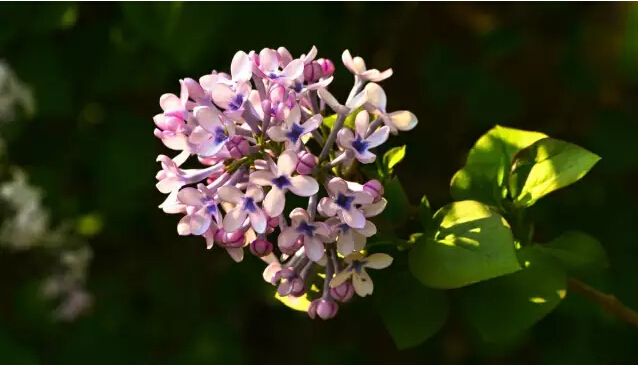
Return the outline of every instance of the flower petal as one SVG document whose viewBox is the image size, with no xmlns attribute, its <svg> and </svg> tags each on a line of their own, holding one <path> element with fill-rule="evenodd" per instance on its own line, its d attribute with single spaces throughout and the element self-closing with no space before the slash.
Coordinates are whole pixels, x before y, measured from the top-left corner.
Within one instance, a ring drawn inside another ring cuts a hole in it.
<svg viewBox="0 0 638 365">
<path fill-rule="evenodd" d="M 352 230 L 348 230 L 348 231 L 339 235 L 337 242 L 337 249 L 340 254 L 346 256 L 354 251 L 354 243 L 353 234 Z"/>
<path fill-rule="evenodd" d="M 353 283 L 354 289 L 357 294 L 362 297 L 372 294 L 373 290 L 373 283 L 371 279 L 364 269 L 358 274 L 353 274 Z"/>
<path fill-rule="evenodd" d="M 317 129 L 321 124 L 323 120 L 323 117 L 319 114 L 317 114 L 305 121 L 302 126 L 304 130 L 304 134 L 307 133 L 311 132 Z"/>
<path fill-rule="evenodd" d="M 367 132 L 369 124 L 369 115 L 367 111 L 361 111 L 356 115 L 355 122 L 355 129 L 358 135 L 362 136 L 363 139 L 367 134 Z"/>
<path fill-rule="evenodd" d="M 385 92 L 382 87 L 375 83 L 368 83 L 365 88 L 367 92 L 368 96 L 367 101 L 371 105 L 385 113 L 387 102 L 387 97 Z"/>
<path fill-rule="evenodd" d="M 242 261 L 244 257 L 244 249 L 242 248 L 226 248 L 227 253 L 228 253 L 233 260 L 238 263 Z"/>
<path fill-rule="evenodd" d="M 283 142 L 288 140 L 288 137 L 286 136 L 287 132 L 283 127 L 279 126 L 273 126 L 269 128 L 268 127 L 267 133 L 269 137 L 273 140 L 277 142 Z"/>
<path fill-rule="evenodd" d="M 227 85 L 222 83 L 215 85 L 211 92 L 212 98 L 216 105 L 224 109 L 229 109 L 231 100 L 235 96 L 235 92 Z"/>
<path fill-rule="evenodd" d="M 268 193 L 265 198 L 263 205 L 264 209 L 269 216 L 274 217 L 279 216 L 283 212 L 285 205 L 285 193 L 281 190 L 274 186 Z"/>
<path fill-rule="evenodd" d="M 304 242 L 305 254 L 310 260 L 315 262 L 320 260 L 324 254 L 324 246 L 322 242 L 318 238 L 314 237 L 305 237 Z"/>
<path fill-rule="evenodd" d="M 199 190 L 190 187 L 186 187 L 178 192 L 177 197 L 179 201 L 185 204 L 192 206 L 202 206 L 202 200 L 204 199 L 204 195 Z"/>
<path fill-rule="evenodd" d="M 189 215 L 185 215 L 179 222 L 177 226 L 177 230 L 179 235 L 187 235 L 191 234 L 190 228 L 190 224 L 191 216 Z"/>
<path fill-rule="evenodd" d="M 353 231 L 354 249 L 356 251 L 360 251 L 364 249 L 366 244 L 366 237 L 360 234 L 356 231 Z"/>
<path fill-rule="evenodd" d="M 355 152 L 355 158 L 360 162 L 364 164 L 366 164 L 374 162 L 376 158 L 375 154 L 369 151 L 365 151 L 362 153 Z"/>
<path fill-rule="evenodd" d="M 286 117 L 286 122 L 288 125 L 292 125 L 293 123 L 298 124 L 301 118 L 301 112 L 300 108 L 298 104 L 295 104 L 295 105 L 290 111 L 287 118 Z"/>
<path fill-rule="evenodd" d="M 335 215 L 336 215 L 337 211 L 339 208 L 334 202 L 332 199 L 325 197 L 320 200 L 320 201 L 318 205 L 318 211 L 322 216 L 331 217 Z"/>
<path fill-rule="evenodd" d="M 359 93 L 351 100 L 344 105 L 351 110 L 355 110 L 363 105 L 367 100 L 367 92 L 368 91 L 364 90 Z"/>
<path fill-rule="evenodd" d="M 202 208 L 191 216 L 190 222 L 190 226 L 191 234 L 196 235 L 200 235 L 207 231 L 210 226 L 211 222 L 212 222 L 211 215 L 207 213 L 206 208 Z"/>
<path fill-rule="evenodd" d="M 362 206 L 361 209 L 365 217 L 373 217 L 381 213 L 385 208 L 387 204 L 387 199 L 383 198 L 378 202 L 373 204 L 367 205 Z"/>
<path fill-rule="evenodd" d="M 168 94 L 163 94 L 160 98 L 159 104 L 164 111 L 171 111 L 183 109 L 183 107 L 180 100 L 176 95 L 167 93 Z"/>
<path fill-rule="evenodd" d="M 263 71 L 267 73 L 268 72 L 276 71 L 279 67 L 278 55 L 276 51 L 268 48 L 264 48 L 259 54 L 259 68 Z"/>
<path fill-rule="evenodd" d="M 323 88 L 318 90 L 318 95 L 333 111 L 338 112 L 342 110 L 343 108 L 339 102 L 337 100 L 327 89 Z"/>
<path fill-rule="evenodd" d="M 170 193 L 174 190 L 178 189 L 186 183 L 180 178 L 178 177 L 166 177 L 160 181 L 156 184 L 156 188 L 162 193 L 166 194 Z"/>
<path fill-rule="evenodd" d="M 352 131 L 348 128 L 343 128 L 338 132 L 337 137 L 337 141 L 340 147 L 344 149 L 348 149 L 352 148 L 352 142 L 354 139 L 354 135 Z"/>
<path fill-rule="evenodd" d="M 200 144 L 197 150 L 198 155 L 205 157 L 210 157 L 216 155 L 226 144 L 227 140 L 218 141 L 214 138 L 210 138 L 210 139 Z"/>
<path fill-rule="evenodd" d="M 293 225 L 298 225 L 302 220 L 307 221 L 309 221 L 309 217 L 308 213 L 305 209 L 298 207 L 294 209 L 293 209 L 290 214 L 289 216 L 291 219 L 293 223 Z"/>
<path fill-rule="evenodd" d="M 358 233 L 365 237 L 370 237 L 376 234 L 377 230 L 375 225 L 370 221 L 366 220 L 365 226 L 362 228 L 357 230 Z"/>
<path fill-rule="evenodd" d="M 267 224 L 267 220 L 265 215 L 263 211 L 261 209 L 257 209 L 253 212 L 249 212 L 249 216 L 250 222 L 255 232 L 260 233 L 264 233 L 266 229 Z"/>
<path fill-rule="evenodd" d="M 353 208 L 349 210 L 343 210 L 345 209 L 340 210 L 341 217 L 343 218 L 344 222 L 350 226 L 350 227 L 359 229 L 364 228 L 366 220 L 365 218 L 359 209 Z"/>
<path fill-rule="evenodd" d="M 379 128 L 375 131 L 368 137 L 366 138 L 366 142 L 368 142 L 368 148 L 373 148 L 378 146 L 384 143 L 388 138 L 390 131 L 389 127 L 388 126 L 384 126 L 380 128 Z"/>
<path fill-rule="evenodd" d="M 299 175 L 291 178 L 290 179 L 291 186 L 289 188 L 290 191 L 299 196 L 308 197 L 318 192 L 319 188 L 317 181 L 313 178 L 309 176 L 305 175 Z"/>
<path fill-rule="evenodd" d="M 194 108 L 194 114 L 197 121 L 202 128 L 211 133 L 214 133 L 216 128 L 222 126 L 222 123 L 219 115 L 217 111 L 210 107 L 205 107 L 199 106 Z"/>
<path fill-rule="evenodd" d="M 328 181 L 327 188 L 331 196 L 336 196 L 340 193 L 347 193 L 348 191 L 348 187 L 347 183 L 344 179 L 337 177 L 335 177 Z"/>
<path fill-rule="evenodd" d="M 275 175 L 270 171 L 266 170 L 258 170 L 260 171 L 255 171 L 251 173 L 250 172 L 249 180 L 251 183 L 263 186 L 267 186 L 272 185 L 272 181 L 275 179 Z"/>
<path fill-rule="evenodd" d="M 354 271 L 348 270 L 344 270 L 334 276 L 330 281 L 330 287 L 333 288 L 337 287 L 347 281 L 352 276 L 353 272 Z"/>
<path fill-rule="evenodd" d="M 224 201 L 236 204 L 239 204 L 244 196 L 240 189 L 234 186 L 230 186 L 226 185 L 228 186 L 223 186 L 219 188 L 217 192 L 219 197 Z"/>
<path fill-rule="evenodd" d="M 278 246 L 281 248 L 287 248 L 292 247 L 296 243 L 299 238 L 300 234 L 296 230 L 296 229 L 292 227 L 288 227 L 281 232 L 278 237 Z"/>
<path fill-rule="evenodd" d="M 297 165 L 298 159 L 296 152 L 292 150 L 285 150 L 279 157 L 277 162 L 277 166 L 280 174 L 290 176 L 295 170 Z"/>
<path fill-rule="evenodd" d="M 353 194 L 354 198 L 353 202 L 354 204 L 367 205 L 372 204 L 374 199 L 370 194 L 364 192 L 358 191 Z"/>
<path fill-rule="evenodd" d="M 252 62 L 246 53 L 242 51 L 238 51 L 234 56 L 231 65 L 231 69 L 232 79 L 236 81 L 248 81 L 252 76 Z"/>
<path fill-rule="evenodd" d="M 236 231 L 242 226 L 245 221 L 247 216 L 247 212 L 245 210 L 238 206 L 227 213 L 223 220 L 223 227 L 226 232 L 231 233 Z"/>
<path fill-rule="evenodd" d="M 303 73 L 304 68 L 304 64 L 302 60 L 298 59 L 295 59 L 285 66 L 286 67 L 282 70 L 281 75 L 285 76 L 293 80 L 299 78 Z"/>
<path fill-rule="evenodd" d="M 396 111 L 389 114 L 387 114 L 392 124 L 399 130 L 404 131 L 408 131 L 412 129 L 417 125 L 418 121 L 415 115 L 408 111 Z"/>
<path fill-rule="evenodd" d="M 393 262 L 393 258 L 387 254 L 381 253 L 376 253 L 371 255 L 366 258 L 366 263 L 363 265 L 367 268 L 378 269 L 382 269 L 388 267 Z"/>
</svg>

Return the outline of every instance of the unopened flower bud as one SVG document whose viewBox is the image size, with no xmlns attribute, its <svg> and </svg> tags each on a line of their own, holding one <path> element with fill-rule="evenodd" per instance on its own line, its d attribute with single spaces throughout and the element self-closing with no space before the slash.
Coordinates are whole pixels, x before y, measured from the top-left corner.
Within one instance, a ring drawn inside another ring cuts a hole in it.
<svg viewBox="0 0 638 365">
<path fill-rule="evenodd" d="M 309 84 L 317 82 L 323 75 L 322 68 L 320 64 L 316 61 L 312 61 L 312 62 L 304 66 L 304 81 Z"/>
<path fill-rule="evenodd" d="M 321 58 L 316 61 L 320 66 L 322 71 L 323 77 L 328 77 L 332 76 L 335 71 L 335 67 L 332 61 L 328 59 L 325 59 Z"/>
<path fill-rule="evenodd" d="M 225 239 L 224 243 L 225 247 L 235 248 L 239 248 L 244 246 L 245 242 L 245 236 L 243 231 L 242 230 L 238 230 L 236 231 L 231 233 L 227 233 Z"/>
<path fill-rule="evenodd" d="M 250 247 L 249 247 L 252 254 L 258 257 L 262 257 L 267 255 L 271 253 L 273 249 L 273 244 L 268 241 L 260 239 L 258 239 L 250 243 Z"/>
<path fill-rule="evenodd" d="M 267 224 L 266 233 L 272 233 L 279 224 L 279 219 L 276 217 L 268 217 L 267 220 Z"/>
<path fill-rule="evenodd" d="M 374 198 L 373 203 L 380 201 L 384 193 L 384 188 L 382 184 L 377 180 L 370 180 L 363 185 L 363 191 L 369 194 Z"/>
<path fill-rule="evenodd" d="M 310 318 L 315 319 L 318 315 L 321 319 L 325 320 L 333 318 L 337 314 L 338 310 L 338 304 L 331 300 L 320 298 L 322 299 L 317 299 L 312 302 L 308 309 L 308 314 Z"/>
<path fill-rule="evenodd" d="M 250 148 L 250 144 L 246 139 L 239 135 L 235 135 L 225 144 L 232 158 L 238 159 L 244 156 L 249 153 Z"/>
<path fill-rule="evenodd" d="M 352 284 L 348 281 L 336 287 L 330 289 L 330 293 L 331 297 L 338 301 L 342 303 L 349 301 L 352 297 L 354 292 L 354 288 Z"/>
<path fill-rule="evenodd" d="M 316 165 L 317 160 L 315 156 L 304 149 L 303 151 L 299 152 L 298 157 L 298 162 L 296 168 L 297 173 L 302 175 L 306 175 L 310 174 Z"/>
</svg>

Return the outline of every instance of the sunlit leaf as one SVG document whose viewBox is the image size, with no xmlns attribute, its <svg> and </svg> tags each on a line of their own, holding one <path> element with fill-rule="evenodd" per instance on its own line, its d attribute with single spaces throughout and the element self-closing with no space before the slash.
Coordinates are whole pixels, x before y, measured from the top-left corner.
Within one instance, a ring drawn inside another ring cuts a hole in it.
<svg viewBox="0 0 638 365">
<path fill-rule="evenodd" d="M 516 256 L 513 235 L 506 221 L 488 207 L 476 201 L 462 201 L 445 206 L 435 214 L 434 220 L 438 226 L 435 232 L 430 232 L 419 240 L 409 254 L 409 266 L 414 276 L 427 286 L 445 289 L 457 288 L 518 271 L 520 267 Z"/>
<path fill-rule="evenodd" d="M 389 150 L 384 154 L 383 159 L 383 165 L 386 167 L 387 171 L 392 171 L 393 168 L 404 159 L 406 152 L 406 146 L 395 147 Z"/>
<path fill-rule="evenodd" d="M 538 141 L 518 153 L 515 157 L 512 170 L 512 190 L 516 205 L 527 207 L 533 205 L 537 200 L 554 191 L 569 185 L 579 180 L 600 160 L 599 156 L 583 148 L 571 143 L 550 138 L 546 138 Z M 524 181 L 519 193 L 517 185 Z"/>
<path fill-rule="evenodd" d="M 284 297 L 280 296 L 275 292 L 275 298 L 285 305 L 290 308 L 298 311 L 307 312 L 308 309 L 311 303 L 308 297 L 308 293 L 303 296 L 299 297 L 288 296 Z"/>
<path fill-rule="evenodd" d="M 463 200 L 470 199 L 477 200 L 489 205 L 499 205 L 500 201 L 507 196 L 507 180 L 514 155 L 520 150 L 547 136 L 542 133 L 526 131 L 500 126 L 496 126 L 478 140 L 470 152 L 465 166 L 454 175 L 451 182 L 451 194 L 457 200 Z"/>
<path fill-rule="evenodd" d="M 607 268 L 609 264 L 605 250 L 597 239 L 587 234 L 576 231 L 569 231 L 545 245 L 537 245 L 536 247 L 544 253 L 554 258 L 570 272 L 575 274 L 587 272 L 598 271 Z"/>
<path fill-rule="evenodd" d="M 375 298 L 383 321 L 398 348 L 403 349 L 416 346 L 436 334 L 445 323 L 449 312 L 446 291 L 432 289 L 422 286 L 409 272 L 405 271 L 391 275 L 387 275 L 375 280 Z"/>
<path fill-rule="evenodd" d="M 486 341 L 498 341 L 514 337 L 532 326 L 555 308 L 566 295 L 566 276 L 564 271 L 542 253 L 532 247 L 522 248 L 518 253 L 523 269 L 515 273 L 472 285 L 458 290 L 459 300 L 462 310 L 471 324 Z"/>
<path fill-rule="evenodd" d="M 426 231 L 430 227 L 432 219 L 432 212 L 429 200 L 428 200 L 427 196 L 424 195 L 421 200 L 421 202 L 418 207 L 418 216 L 422 226 Z"/>
</svg>

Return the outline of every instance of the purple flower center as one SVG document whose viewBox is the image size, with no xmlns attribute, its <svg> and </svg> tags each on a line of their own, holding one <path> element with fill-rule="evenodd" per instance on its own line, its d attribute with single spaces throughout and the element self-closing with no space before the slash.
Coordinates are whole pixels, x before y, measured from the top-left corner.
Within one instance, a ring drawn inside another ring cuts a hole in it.
<svg viewBox="0 0 638 365">
<path fill-rule="evenodd" d="M 236 94 L 231 100 L 229 104 L 229 108 L 234 111 L 238 110 L 243 104 L 244 100 L 244 96 L 241 94 Z"/>
<path fill-rule="evenodd" d="M 296 123 L 293 123 L 291 129 L 286 135 L 287 138 L 294 143 L 297 143 L 301 135 L 305 132 L 304 128 Z"/>
<path fill-rule="evenodd" d="M 217 209 L 215 205 L 213 204 L 209 204 L 211 205 L 207 205 L 206 210 L 207 213 L 212 215 L 213 213 L 214 215 L 217 211 Z"/>
<path fill-rule="evenodd" d="M 271 79 L 276 79 L 280 77 L 281 76 L 276 73 L 272 72 L 268 74 L 268 77 Z"/>
<path fill-rule="evenodd" d="M 312 237 L 316 228 L 314 225 L 309 224 L 305 221 L 302 221 L 297 228 L 297 232 L 304 234 L 305 236 Z"/>
<path fill-rule="evenodd" d="M 361 154 L 365 152 L 367 150 L 368 146 L 368 142 L 362 139 L 360 135 L 357 134 L 356 138 L 352 142 L 352 146 L 357 152 Z"/>
<path fill-rule="evenodd" d="M 223 127 L 220 126 L 215 128 L 214 135 L 215 143 L 218 144 L 219 144 L 227 140 L 228 138 L 225 131 Z"/>
<path fill-rule="evenodd" d="M 291 185 L 290 181 L 287 177 L 282 175 L 272 180 L 273 185 L 274 185 L 281 190 L 283 188 Z"/>
<path fill-rule="evenodd" d="M 297 81 L 294 86 L 294 91 L 298 93 L 300 93 L 301 92 L 303 88 L 303 84 L 302 83 Z"/>
<path fill-rule="evenodd" d="M 360 260 L 362 261 L 356 260 L 354 260 L 349 267 L 348 270 L 353 271 L 354 271 L 358 274 L 361 273 L 362 270 L 366 262 L 365 260 Z"/>
<path fill-rule="evenodd" d="M 257 207 L 255 203 L 253 198 L 249 197 L 245 197 L 243 200 L 243 206 L 244 210 L 246 210 L 250 212 L 255 212 L 257 209 Z"/>
<path fill-rule="evenodd" d="M 337 205 L 346 210 L 350 210 L 354 197 L 339 193 L 335 201 Z"/>
<path fill-rule="evenodd" d="M 350 230 L 350 226 L 344 223 L 345 224 L 342 224 L 338 227 L 343 231 L 341 232 L 346 233 Z"/>
</svg>

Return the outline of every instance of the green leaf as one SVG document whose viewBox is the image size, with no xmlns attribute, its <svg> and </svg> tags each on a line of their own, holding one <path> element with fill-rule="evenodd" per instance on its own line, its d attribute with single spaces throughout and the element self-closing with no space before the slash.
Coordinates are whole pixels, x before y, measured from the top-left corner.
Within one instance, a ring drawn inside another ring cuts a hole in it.
<svg viewBox="0 0 638 365">
<path fill-rule="evenodd" d="M 387 206 L 381 214 L 381 218 L 390 223 L 393 227 L 398 227 L 407 221 L 410 215 L 411 207 L 407 196 L 397 176 L 396 176 L 384 185 L 384 198 L 387 199 Z"/>
<path fill-rule="evenodd" d="M 424 195 L 421 200 L 421 202 L 418 207 L 418 214 L 419 220 L 422 226 L 427 231 L 431 225 L 432 219 L 432 212 L 429 200 L 428 201 L 427 196 Z"/>
<path fill-rule="evenodd" d="M 383 164 L 389 173 L 392 171 L 395 165 L 396 165 L 404 159 L 406 152 L 406 146 L 392 148 L 385 153 L 383 157 Z"/>
<path fill-rule="evenodd" d="M 576 231 L 569 231 L 560 236 L 546 245 L 539 245 L 535 246 L 544 253 L 558 261 L 567 271 L 574 274 L 578 274 L 601 270 L 607 268 L 609 265 L 606 253 L 604 249 L 596 238 L 584 233 Z"/>
<path fill-rule="evenodd" d="M 470 152 L 465 166 L 454 175 L 451 182 L 451 193 L 455 200 L 475 199 L 489 205 L 499 206 L 500 202 L 507 194 L 507 180 L 514 155 L 520 150 L 529 146 L 540 139 L 548 137 L 544 134 L 505 127 L 497 125 L 480 138 L 473 147 Z"/>
<path fill-rule="evenodd" d="M 359 112 L 363 110 L 363 108 L 360 108 L 355 111 L 346 117 L 346 118 L 344 122 L 344 126 L 354 129 L 354 121 L 356 116 Z M 337 114 L 334 114 L 323 118 L 323 124 L 331 129 L 332 129 L 335 123 L 337 118 Z"/>
<path fill-rule="evenodd" d="M 512 171 L 512 184 L 520 184 L 519 180 L 525 180 L 519 194 L 517 187 L 513 186 L 513 191 L 517 195 L 512 195 L 517 206 L 528 207 L 534 204 L 537 200 L 554 191 L 569 185 L 579 180 L 600 160 L 599 156 L 576 145 L 568 142 L 549 138 L 545 138 L 538 141 L 518 153 L 514 161 Z"/>
<path fill-rule="evenodd" d="M 409 272 L 405 271 L 375 279 L 375 298 L 383 321 L 399 350 L 417 346 L 437 333 L 443 326 L 447 320 L 449 309 L 447 296 L 445 291 L 432 289 L 425 287 L 412 277 Z"/>
<path fill-rule="evenodd" d="M 542 253 L 533 247 L 527 247 L 520 250 L 518 254 L 524 268 L 515 273 L 469 286 L 459 290 L 459 302 L 463 311 L 472 325 L 486 341 L 502 341 L 519 335 L 554 310 L 566 294 L 566 275 L 564 271 Z"/>
<path fill-rule="evenodd" d="M 435 231 L 423 236 L 409 253 L 409 264 L 412 274 L 425 285 L 435 288 L 448 289 L 461 287 L 485 280 L 515 272 L 521 269 L 516 256 L 513 235 L 506 221 L 487 206 L 475 201 L 461 201 L 445 206 L 436 213 L 433 218 L 437 227 Z"/>
</svg>

